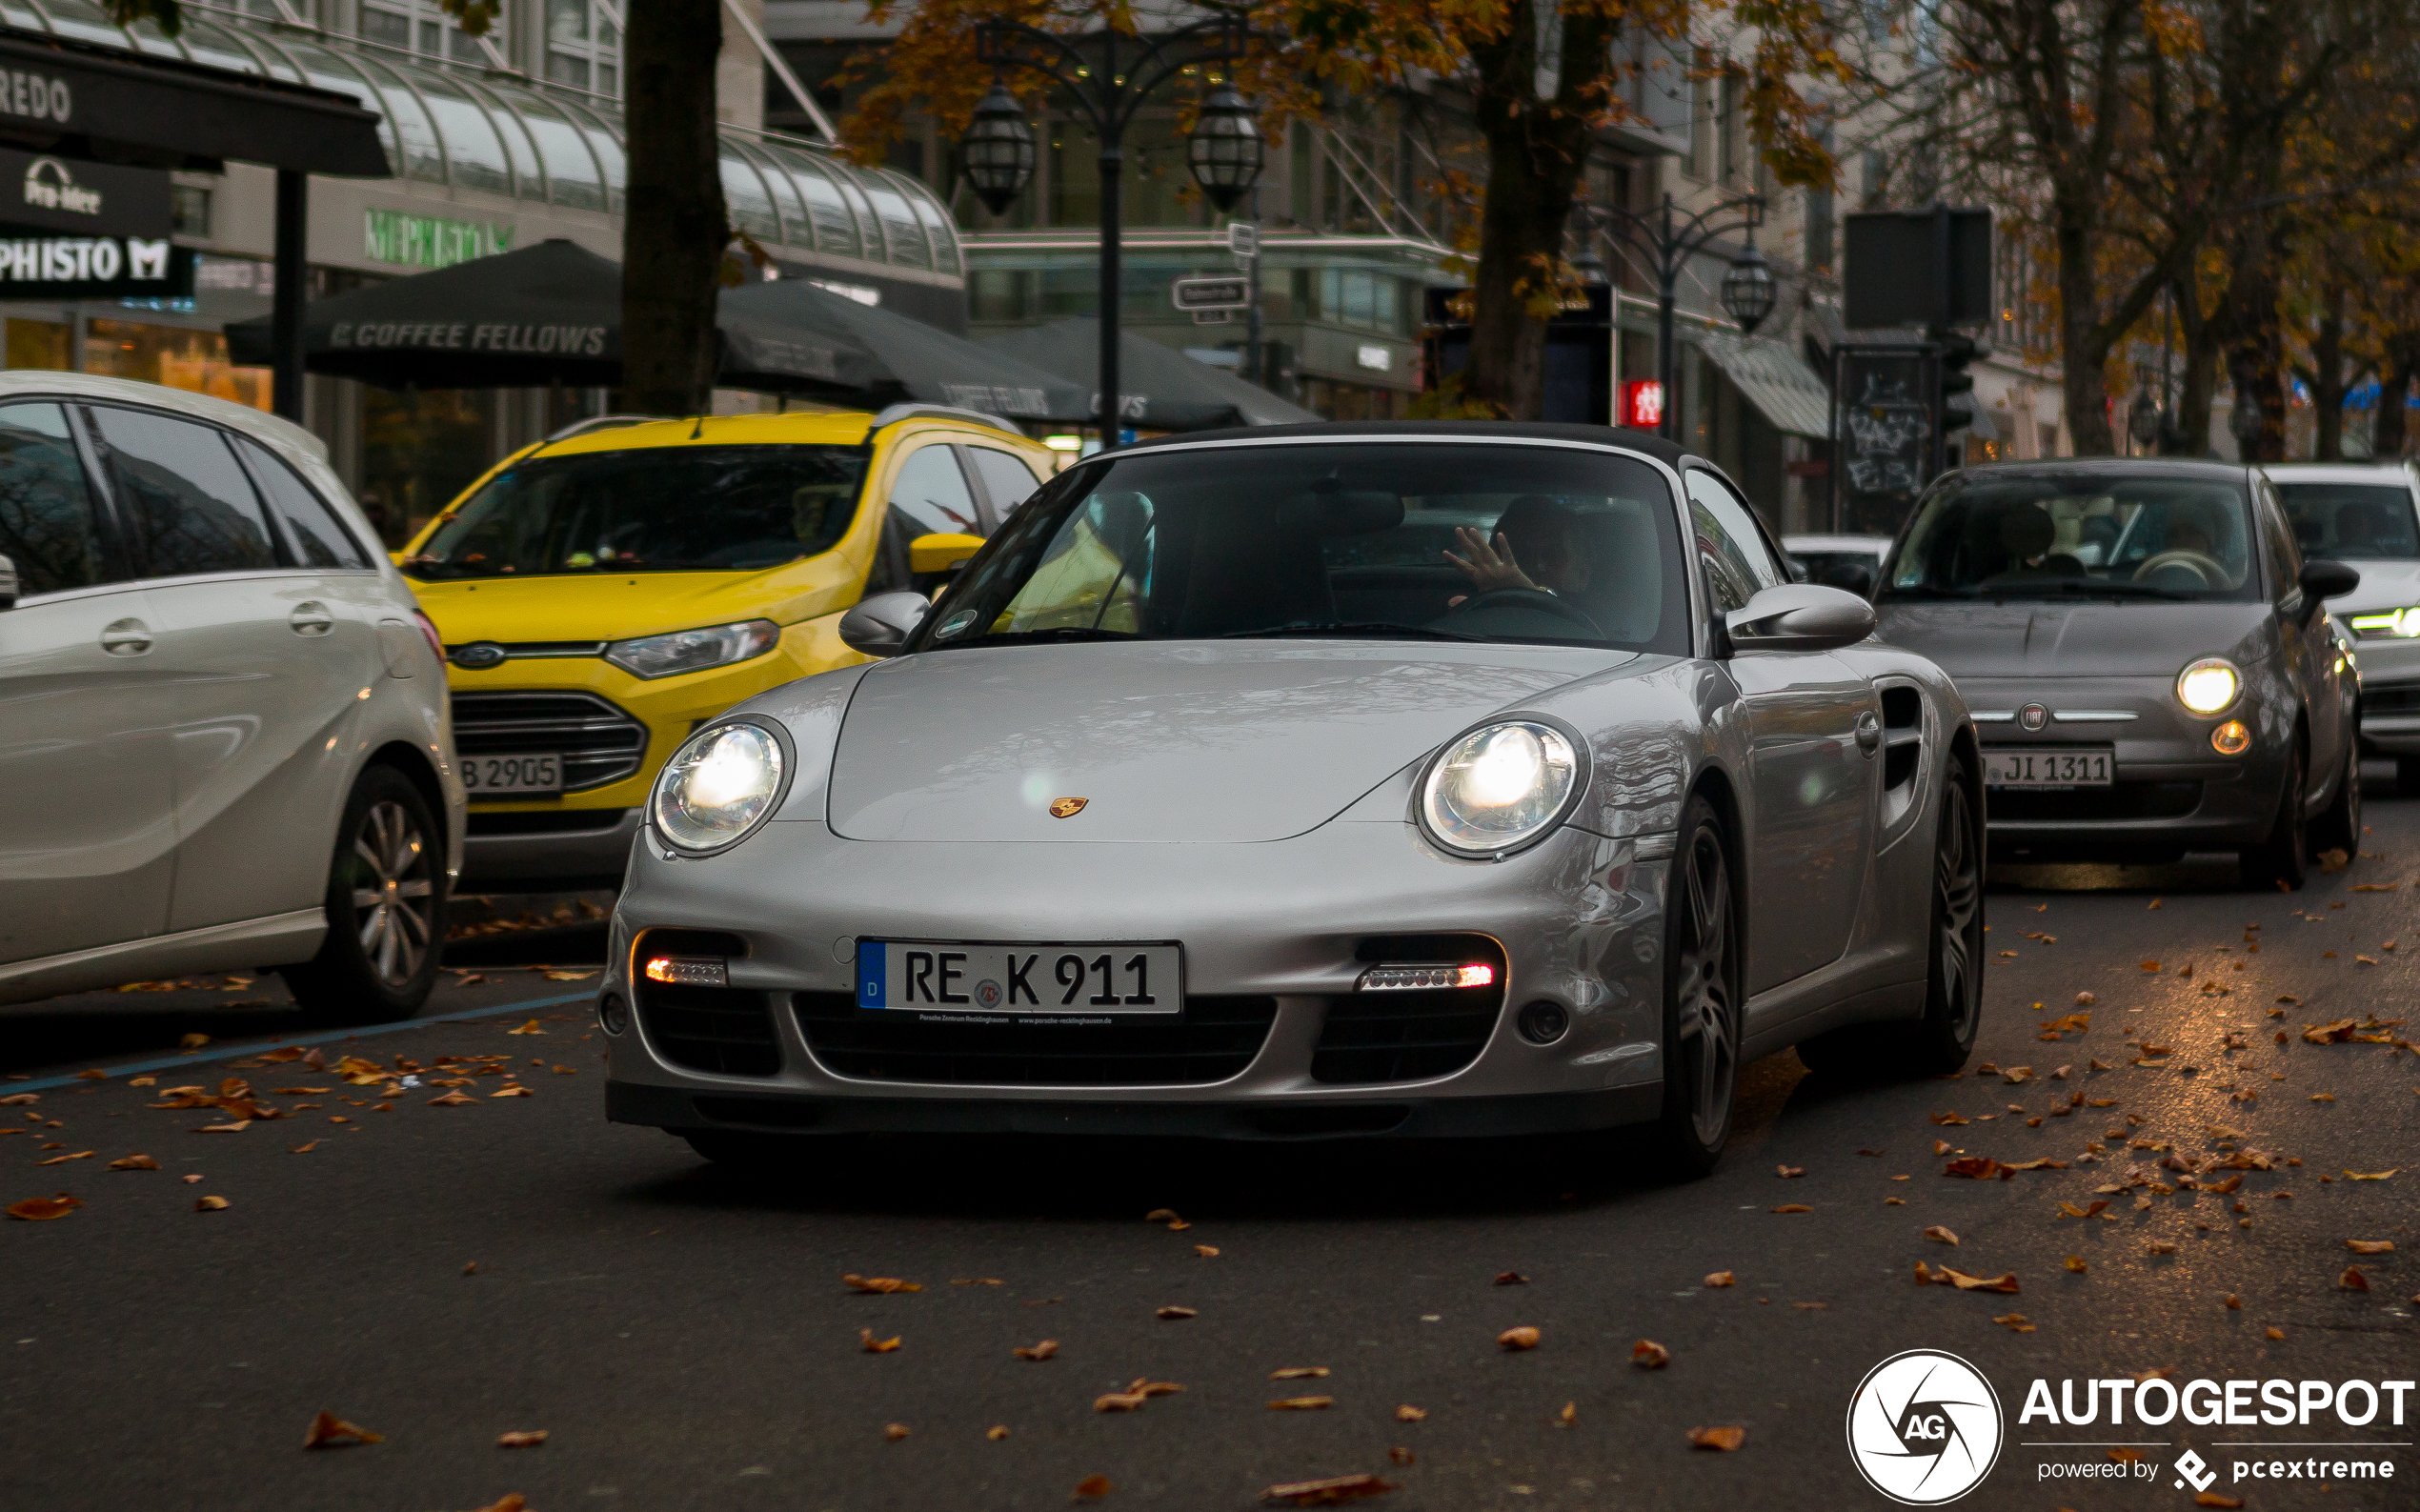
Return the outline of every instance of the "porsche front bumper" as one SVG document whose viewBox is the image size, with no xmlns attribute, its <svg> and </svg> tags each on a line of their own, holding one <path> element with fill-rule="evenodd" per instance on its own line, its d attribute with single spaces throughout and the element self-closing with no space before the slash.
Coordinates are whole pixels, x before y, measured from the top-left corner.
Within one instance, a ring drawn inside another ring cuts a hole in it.
<svg viewBox="0 0 2420 1512">
<path fill-rule="evenodd" d="M 607 992 L 636 1007 L 625 1031 L 609 1038 L 609 1117 L 690 1133 L 704 1130 L 1160 1133 L 1247 1138 L 1493 1133 L 1598 1127 L 1653 1118 L 1661 1102 L 1662 906 L 1671 836 L 1615 840 L 1570 829 L 1502 863 L 1445 858 L 1402 821 L 1341 818 L 1285 841 L 1232 844 L 886 844 L 839 840 L 820 822 L 776 821 L 719 857 L 666 861 L 660 845 L 642 841 L 615 917 Z M 1016 941 L 1178 941 L 1184 951 L 1185 997 L 1206 1018 L 1250 1002 L 1234 1063 L 1208 1080 L 1183 1071 L 1120 1079 L 1103 1074 L 1099 1028 L 1079 1053 L 1057 1024 L 1018 1029 L 1019 1055 L 962 1059 L 916 1052 L 920 1027 L 853 1008 L 858 938 Z M 1371 939 L 1423 935 L 1484 936 L 1501 945 L 1505 972 L 1499 1004 L 1447 1058 L 1463 1063 L 1402 1079 L 1370 1079 L 1388 1058 L 1359 1057 L 1356 1074 L 1340 1080 L 1336 1025 L 1384 1035 L 1385 995 L 1354 993 Z M 706 1004 L 759 1041 L 742 1074 L 692 1037 L 697 1025 L 632 988 L 633 951 L 648 930 L 708 930 L 737 938 L 726 997 Z M 1543 1000 L 1562 1008 L 1569 1028 L 1550 1044 L 1531 1043 L 1515 1026 L 1521 1008 Z M 874 1019 L 886 1042 L 912 1052 L 884 1061 L 842 1053 L 850 1026 Z"/>
</svg>

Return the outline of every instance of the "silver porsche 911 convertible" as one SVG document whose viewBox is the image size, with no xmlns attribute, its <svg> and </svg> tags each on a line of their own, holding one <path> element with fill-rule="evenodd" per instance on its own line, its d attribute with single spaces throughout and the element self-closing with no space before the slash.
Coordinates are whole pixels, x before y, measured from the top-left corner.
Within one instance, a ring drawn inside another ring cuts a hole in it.
<svg viewBox="0 0 2420 1512">
<path fill-rule="evenodd" d="M 1955 1068 L 1975 1040 L 1983 980 L 1982 796 L 1975 729 L 1955 689 L 1928 660 L 1871 641 L 1871 607 L 1843 591 L 1794 582 L 1750 508 L 1713 466 L 1656 438 L 1585 426 L 1402 424 L 1286 427 L 1154 441 L 1081 462 L 1022 505 L 941 595 L 868 597 L 837 628 L 875 661 L 788 684 L 706 723 L 663 769 L 616 912 L 600 1016 L 610 1042 L 609 1117 L 676 1132 L 712 1159 L 777 1157 L 800 1135 L 870 1131 L 1153 1133 L 1247 1138 L 1584 1131 L 1641 1122 L 1679 1173 L 1710 1170 L 1728 1136 L 1741 1066 L 1793 1043 L 1818 1067 Z"/>
</svg>

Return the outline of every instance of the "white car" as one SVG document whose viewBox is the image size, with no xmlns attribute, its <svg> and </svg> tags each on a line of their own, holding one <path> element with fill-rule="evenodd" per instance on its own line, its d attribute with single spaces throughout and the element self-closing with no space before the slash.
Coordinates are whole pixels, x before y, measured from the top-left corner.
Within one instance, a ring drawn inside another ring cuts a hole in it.
<svg viewBox="0 0 2420 1512">
<path fill-rule="evenodd" d="M 425 999 L 436 977 L 446 895 L 460 859 L 465 821 L 438 638 L 311 434 L 287 421 L 219 399 L 157 386 L 58 372 L 0 373 L 0 1004 L 195 971 L 278 968 L 304 1008 L 332 1022 L 410 1016 Z"/>
<path fill-rule="evenodd" d="M 2348 561 L 2361 573 L 2359 588 L 2327 603 L 2329 615 L 2352 646 L 2360 676 L 2360 740 L 2365 753 L 2390 756 L 2397 762 L 2398 787 L 2406 795 L 2420 793 L 2420 463 L 2268 464 L 2262 470 L 2271 481 L 2303 554 Z"/>
</svg>

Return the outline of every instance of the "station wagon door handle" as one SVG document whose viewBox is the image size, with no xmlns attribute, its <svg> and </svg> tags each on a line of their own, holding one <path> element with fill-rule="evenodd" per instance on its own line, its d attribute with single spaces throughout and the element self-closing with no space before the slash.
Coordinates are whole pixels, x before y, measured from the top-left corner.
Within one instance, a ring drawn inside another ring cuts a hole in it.
<svg viewBox="0 0 2420 1512">
<path fill-rule="evenodd" d="M 1859 714 L 1855 722 L 1855 738 L 1861 750 L 1869 756 L 1878 750 L 1881 740 L 1881 727 L 1879 717 L 1871 711 L 1865 711 Z"/>
<path fill-rule="evenodd" d="M 317 601 L 306 601 L 296 606 L 286 621 L 293 632 L 303 636 L 320 636 L 330 633 L 334 623 L 334 617 L 325 605 Z"/>
<path fill-rule="evenodd" d="M 148 626 L 138 619 L 124 618 L 110 623 L 101 633 L 100 643 L 105 652 L 114 655 L 135 655 L 147 653 L 152 645 L 152 635 Z"/>
</svg>

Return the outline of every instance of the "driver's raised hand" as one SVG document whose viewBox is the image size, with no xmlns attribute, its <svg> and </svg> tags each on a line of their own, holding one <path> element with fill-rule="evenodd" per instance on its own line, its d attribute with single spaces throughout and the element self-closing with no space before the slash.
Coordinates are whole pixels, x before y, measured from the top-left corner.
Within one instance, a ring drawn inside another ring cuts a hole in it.
<svg viewBox="0 0 2420 1512">
<path fill-rule="evenodd" d="M 1455 534 L 1466 556 L 1446 550 L 1442 554 L 1470 577 L 1476 594 L 1509 589 L 1536 589 L 1537 585 L 1519 565 L 1507 539 L 1500 533 L 1491 539 L 1473 527 L 1456 527 Z"/>
</svg>

